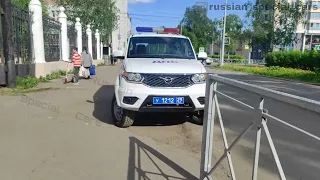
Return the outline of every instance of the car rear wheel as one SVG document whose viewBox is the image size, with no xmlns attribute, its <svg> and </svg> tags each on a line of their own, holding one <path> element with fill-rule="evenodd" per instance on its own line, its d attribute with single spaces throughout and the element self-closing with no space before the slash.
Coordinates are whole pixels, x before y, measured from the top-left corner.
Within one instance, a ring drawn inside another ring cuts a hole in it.
<svg viewBox="0 0 320 180">
<path fill-rule="evenodd" d="M 114 94 L 112 101 L 111 111 L 114 122 L 116 126 L 121 128 L 125 128 L 129 127 L 134 123 L 135 113 L 134 111 L 126 110 L 118 106 L 115 95 Z"/>
</svg>

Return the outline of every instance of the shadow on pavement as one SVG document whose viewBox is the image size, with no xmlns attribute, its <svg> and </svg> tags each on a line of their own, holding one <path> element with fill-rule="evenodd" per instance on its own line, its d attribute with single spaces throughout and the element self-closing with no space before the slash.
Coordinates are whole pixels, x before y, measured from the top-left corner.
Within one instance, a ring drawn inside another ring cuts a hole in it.
<svg viewBox="0 0 320 180">
<path fill-rule="evenodd" d="M 87 100 L 88 103 L 94 103 L 94 108 L 93 115 L 94 117 L 102 122 L 109 124 L 114 125 L 114 123 L 112 117 L 111 106 L 112 98 L 114 94 L 114 86 L 112 85 L 104 85 L 99 88 L 99 90 L 94 94 L 93 99 L 93 101 L 91 101 Z M 136 117 L 133 126 L 168 126 L 181 124 L 185 122 L 186 122 L 186 118 L 179 114 L 173 113 L 138 113 L 137 112 Z"/>
<path fill-rule="evenodd" d="M 198 180 L 198 178 L 193 175 L 168 158 L 157 151 L 151 147 L 145 144 L 138 139 L 134 137 L 129 137 L 130 144 L 129 148 L 130 148 L 129 160 L 128 165 L 128 172 L 127 177 L 128 180 L 143 179 L 148 180 L 153 179 L 155 178 L 150 178 L 150 176 L 160 176 L 165 179 L 170 179 L 193 180 Z M 167 165 L 172 168 L 174 171 L 179 173 L 182 177 L 176 177 L 165 173 L 159 166 L 161 164 L 159 163 Z M 151 161 L 157 171 L 152 172 L 143 170 L 143 167 L 148 167 L 150 170 L 150 166 L 141 163 L 147 161 L 142 160 L 143 156 Z"/>
</svg>

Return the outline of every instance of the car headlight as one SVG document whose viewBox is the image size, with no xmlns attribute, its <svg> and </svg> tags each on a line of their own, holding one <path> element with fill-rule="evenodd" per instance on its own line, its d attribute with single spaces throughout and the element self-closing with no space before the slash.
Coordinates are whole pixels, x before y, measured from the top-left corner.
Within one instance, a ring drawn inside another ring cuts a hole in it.
<svg viewBox="0 0 320 180">
<path fill-rule="evenodd" d="M 142 82 L 143 78 L 141 75 L 142 74 L 136 73 L 131 73 L 123 72 L 122 75 L 128 82 L 138 83 Z"/>
<path fill-rule="evenodd" d="M 207 74 L 194 74 L 191 79 L 193 79 L 191 80 L 195 83 L 205 83 L 207 78 Z"/>
</svg>

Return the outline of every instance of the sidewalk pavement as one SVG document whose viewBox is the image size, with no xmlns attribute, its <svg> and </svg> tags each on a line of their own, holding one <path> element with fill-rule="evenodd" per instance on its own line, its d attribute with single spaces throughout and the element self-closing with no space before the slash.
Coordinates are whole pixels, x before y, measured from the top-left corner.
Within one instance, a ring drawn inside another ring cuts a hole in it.
<svg viewBox="0 0 320 180">
<path fill-rule="evenodd" d="M 59 87 L 59 90 L 31 93 L 24 96 L 0 96 L 0 112 L 1 116 L 0 127 L 0 180 L 38 180 L 42 179 L 51 180 L 61 179 L 72 180 L 85 180 L 114 179 L 118 180 L 151 179 L 177 179 L 169 176 L 179 177 L 183 179 L 196 179 L 199 175 L 200 166 L 199 159 L 199 152 L 192 153 L 182 148 L 176 148 L 174 144 L 167 145 L 154 140 L 154 136 L 161 139 L 179 128 L 171 126 L 163 127 L 134 127 L 127 129 L 120 129 L 112 125 L 110 113 L 110 100 L 113 94 L 113 85 L 115 76 L 119 70 L 119 66 L 97 67 L 97 78 L 90 80 L 80 80 L 80 84 L 76 86 L 72 84 L 63 84 L 61 79 L 39 85 L 40 88 L 49 87 Z M 275 88 L 285 91 L 291 91 L 306 96 L 318 98 L 318 87 L 268 78 L 254 76 L 228 71 L 210 70 L 218 74 L 271 88 Z M 252 161 L 245 156 L 238 156 L 236 149 L 233 156 L 237 178 L 241 180 L 251 176 Z M 188 141 L 183 143 L 193 146 L 201 144 L 201 128 L 190 124 L 179 126 L 183 132 L 188 131 L 187 136 L 199 135 L 193 139 L 200 140 L 193 144 Z M 220 157 L 223 152 L 219 129 L 215 128 L 214 134 L 218 133 L 215 140 L 215 157 Z M 221 180 L 230 179 L 228 169 L 224 161 L 224 168 L 220 168 L 214 174 L 215 178 Z M 271 176 L 262 177 L 273 172 L 267 172 L 263 166 L 259 171 L 259 179 L 267 179 Z M 173 142 L 179 144 L 181 140 Z M 146 133 L 153 136 L 145 136 Z"/>
<path fill-rule="evenodd" d="M 137 135 L 125 129 L 119 129 L 111 124 L 110 106 L 108 102 L 112 95 L 112 87 L 115 75 L 120 69 L 116 66 L 97 68 L 98 78 L 94 80 L 81 80 L 78 86 L 71 84 L 64 85 L 61 80 L 55 80 L 50 83 L 41 84 L 42 87 L 59 87 L 62 89 L 26 94 L 26 96 L 0 96 L 0 112 L 1 116 L 0 127 L 0 180 L 38 180 L 42 179 L 51 180 L 99 180 L 106 179 L 119 180 L 150 179 L 154 180 L 167 179 L 186 179 L 190 180 L 199 178 L 200 165 L 199 160 L 187 152 L 168 145 L 160 144 L 149 138 Z M 100 105 L 99 116 L 105 121 L 100 121 L 95 114 L 96 103 Z M 218 172 L 215 177 L 220 180 L 229 179 L 226 175 Z M 97 92 L 106 94 L 109 96 L 96 96 Z"/>
</svg>

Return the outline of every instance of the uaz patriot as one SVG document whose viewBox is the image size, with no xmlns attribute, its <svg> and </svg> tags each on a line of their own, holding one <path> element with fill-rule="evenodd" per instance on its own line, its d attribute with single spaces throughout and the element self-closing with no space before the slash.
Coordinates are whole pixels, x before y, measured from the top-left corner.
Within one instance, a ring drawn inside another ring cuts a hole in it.
<svg viewBox="0 0 320 180">
<path fill-rule="evenodd" d="M 192 118 L 199 124 L 203 124 L 203 116 L 205 96 L 205 84 L 207 76 L 205 68 L 199 61 L 202 57 L 196 57 L 195 52 L 189 38 L 179 34 L 179 29 L 175 28 L 157 28 L 137 27 L 136 30 L 141 34 L 132 35 L 128 40 L 126 55 L 119 51 L 114 53 L 114 57 L 118 59 L 122 59 L 120 72 L 115 81 L 115 93 L 112 102 L 111 110 L 115 123 L 119 127 L 128 127 L 132 125 L 134 121 L 136 112 L 165 112 L 184 113 L 185 117 Z"/>
</svg>

